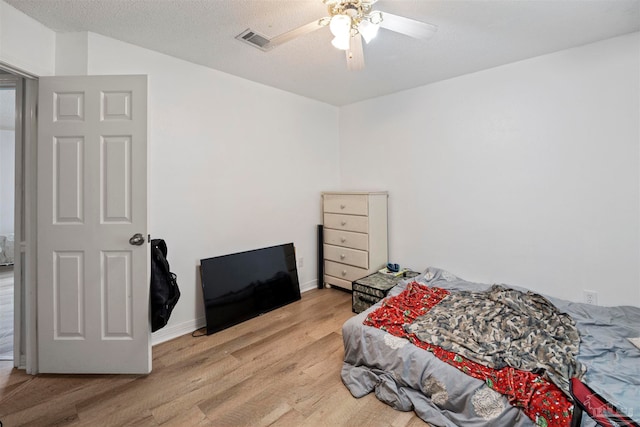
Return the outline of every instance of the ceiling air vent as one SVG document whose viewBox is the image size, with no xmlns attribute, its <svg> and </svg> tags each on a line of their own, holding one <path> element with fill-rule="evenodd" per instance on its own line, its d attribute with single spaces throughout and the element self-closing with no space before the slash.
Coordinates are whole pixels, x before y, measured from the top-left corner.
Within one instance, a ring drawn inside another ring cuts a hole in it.
<svg viewBox="0 0 640 427">
<path fill-rule="evenodd" d="M 261 50 L 265 51 L 269 50 L 268 45 L 270 41 L 266 36 L 261 35 L 250 29 L 245 30 L 235 38 L 257 48 Z"/>
</svg>

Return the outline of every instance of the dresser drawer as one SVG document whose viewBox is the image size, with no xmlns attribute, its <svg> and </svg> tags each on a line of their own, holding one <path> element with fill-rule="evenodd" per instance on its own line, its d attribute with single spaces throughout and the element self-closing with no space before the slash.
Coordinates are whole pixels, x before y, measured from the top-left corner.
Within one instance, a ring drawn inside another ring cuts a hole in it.
<svg viewBox="0 0 640 427">
<path fill-rule="evenodd" d="M 368 215 L 368 195 L 362 195 L 324 194 L 324 212 L 329 213 L 337 213 L 355 215 Z"/>
<path fill-rule="evenodd" d="M 358 232 L 363 233 L 367 233 L 368 229 L 368 218 L 363 216 L 347 215 L 334 214 L 330 213 L 324 213 L 324 227 L 327 228 L 341 230 Z"/>
<path fill-rule="evenodd" d="M 359 233 L 330 229 L 326 229 L 324 233 L 324 243 L 330 244 L 332 245 L 346 247 L 368 251 L 368 235 L 363 233 Z"/>
<path fill-rule="evenodd" d="M 352 290 L 352 282 L 350 281 L 331 276 L 325 274 L 323 278 L 324 279 L 324 283 L 326 283 L 332 286 L 336 286 L 344 289 L 351 290 Z"/>
<path fill-rule="evenodd" d="M 364 251 L 342 247 L 335 246 L 324 244 L 324 258 L 328 260 L 368 269 L 368 253 Z"/>
<path fill-rule="evenodd" d="M 324 264 L 325 270 L 325 274 L 331 276 L 344 280 L 352 282 L 367 275 L 369 270 L 348 265 L 330 261 L 325 260 Z"/>
</svg>

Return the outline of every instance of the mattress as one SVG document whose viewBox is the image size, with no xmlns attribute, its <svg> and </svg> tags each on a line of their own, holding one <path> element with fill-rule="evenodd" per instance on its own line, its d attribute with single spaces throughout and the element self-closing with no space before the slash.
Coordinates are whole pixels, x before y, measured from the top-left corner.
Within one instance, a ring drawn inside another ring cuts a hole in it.
<svg viewBox="0 0 640 427">
<path fill-rule="evenodd" d="M 435 426 L 515 426 L 554 425 L 544 415 L 529 417 L 520 409 L 510 404 L 508 398 L 494 391 L 486 381 L 466 375 L 455 367 L 440 360 L 431 352 L 418 347 L 407 340 L 373 327 L 364 325 L 364 321 L 370 313 L 380 307 L 381 302 L 345 322 L 343 326 L 343 336 L 345 350 L 342 379 L 354 397 L 361 397 L 372 392 L 382 401 L 399 410 L 414 411 L 421 419 Z M 632 339 L 640 337 L 640 308 L 624 306 L 616 307 L 601 307 L 546 297 L 560 312 L 567 313 L 574 320 L 580 336 L 580 344 L 577 359 L 586 369 L 583 381 L 637 422 L 640 417 L 640 349 L 633 344 Z M 413 281 L 429 286 L 455 291 L 483 291 L 489 289 L 490 285 L 470 282 L 438 268 L 429 268 L 419 276 L 402 282 L 389 292 L 389 298 L 398 295 Z M 584 417 L 583 426 L 595 426 L 594 422 Z M 511 288 L 527 291 L 513 285 Z"/>
</svg>

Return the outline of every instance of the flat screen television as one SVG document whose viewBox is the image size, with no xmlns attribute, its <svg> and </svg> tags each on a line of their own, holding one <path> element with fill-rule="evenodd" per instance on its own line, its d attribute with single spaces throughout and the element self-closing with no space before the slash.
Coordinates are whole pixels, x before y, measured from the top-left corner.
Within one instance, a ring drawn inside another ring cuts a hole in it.
<svg viewBox="0 0 640 427">
<path fill-rule="evenodd" d="M 301 299 L 297 272 L 295 251 L 293 243 L 280 245 L 205 259 L 201 259 L 200 265 L 207 329 L 207 335 L 211 334 L 295 301 Z"/>
</svg>

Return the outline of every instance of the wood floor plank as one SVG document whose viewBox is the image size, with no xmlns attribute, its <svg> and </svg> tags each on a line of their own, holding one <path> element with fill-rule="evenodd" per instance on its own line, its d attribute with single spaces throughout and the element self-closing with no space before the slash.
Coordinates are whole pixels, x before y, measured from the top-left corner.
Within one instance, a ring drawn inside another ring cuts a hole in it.
<svg viewBox="0 0 640 427">
<path fill-rule="evenodd" d="M 229 374 L 241 366 L 239 361 L 231 356 L 227 356 L 226 358 L 221 360 L 220 363 L 210 369 L 201 371 L 196 380 L 192 381 L 192 387 L 185 391 L 178 392 L 170 387 L 174 395 L 169 401 L 157 402 L 153 405 L 152 412 L 155 419 L 160 423 L 166 422 L 174 418 L 176 414 L 187 411 L 191 408 L 196 407 L 210 396 L 216 394 L 225 389 L 227 383 L 225 379 Z M 244 378 L 248 377 L 251 373 L 245 373 Z M 198 407 L 198 413 L 202 411 Z"/>
<path fill-rule="evenodd" d="M 425 424 L 412 413 L 399 412 L 380 402 L 372 394 L 360 399 L 353 398 L 342 382 L 340 376 L 343 354 L 341 326 L 351 315 L 351 294 L 335 289 L 307 291 L 299 301 L 209 336 L 194 338 L 189 334 L 155 346 L 153 350 L 153 372 L 148 375 L 44 375 L 32 376 L 11 368 L 10 362 L 0 362 L 0 419 L 4 426 L 143 426 L 340 426 L 359 425 L 409 427 Z"/>
<path fill-rule="evenodd" d="M 212 426 L 214 425 L 197 406 L 191 406 L 182 411 L 174 413 L 173 416 L 160 424 L 165 427 L 173 427 L 196 426 Z M 158 420 L 154 412 L 154 418 L 157 422 Z"/>
</svg>

